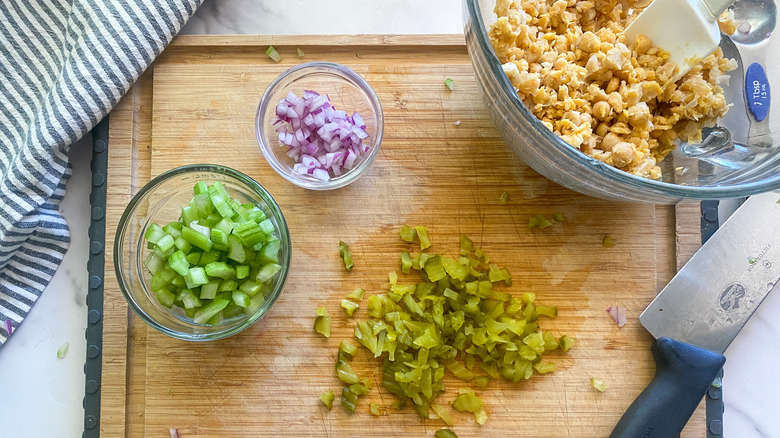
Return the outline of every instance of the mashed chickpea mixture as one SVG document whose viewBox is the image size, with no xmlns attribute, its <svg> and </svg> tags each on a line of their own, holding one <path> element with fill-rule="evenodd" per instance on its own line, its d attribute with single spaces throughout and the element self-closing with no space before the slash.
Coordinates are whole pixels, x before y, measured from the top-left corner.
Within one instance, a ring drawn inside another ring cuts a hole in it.
<svg viewBox="0 0 780 438">
<path fill-rule="evenodd" d="M 628 21 L 649 4 L 651 0 L 497 0 L 495 11 L 498 18 L 488 35 L 508 77 L 526 106 L 551 130 L 572 146 L 605 163 L 639 176 L 657 179 L 662 175 L 658 163 L 673 149 L 676 139 L 696 143 L 701 141 L 702 128 L 713 126 L 729 109 L 720 84 L 728 82 L 726 73 L 738 67 L 734 60 L 724 58 L 720 47 L 676 82 L 671 82 L 678 67 L 668 60 L 668 52 L 654 46 L 649 38 L 640 35 L 635 41 L 627 41 L 622 33 Z M 733 22 L 724 14 L 721 24 L 723 28 Z"/>
</svg>

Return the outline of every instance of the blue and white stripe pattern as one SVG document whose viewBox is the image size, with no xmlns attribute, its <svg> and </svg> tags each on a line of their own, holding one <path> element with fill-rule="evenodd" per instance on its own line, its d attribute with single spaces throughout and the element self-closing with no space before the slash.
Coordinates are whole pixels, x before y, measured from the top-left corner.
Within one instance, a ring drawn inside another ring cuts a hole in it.
<svg viewBox="0 0 780 438">
<path fill-rule="evenodd" d="M 71 170 L 67 155 L 70 145 L 83 136 L 107 114 L 192 15 L 202 0 L 0 0 L 0 347 L 8 338 L 7 319 L 15 329 L 19 325 L 51 279 L 60 263 L 69 243 L 68 226 L 57 211 Z"/>
</svg>

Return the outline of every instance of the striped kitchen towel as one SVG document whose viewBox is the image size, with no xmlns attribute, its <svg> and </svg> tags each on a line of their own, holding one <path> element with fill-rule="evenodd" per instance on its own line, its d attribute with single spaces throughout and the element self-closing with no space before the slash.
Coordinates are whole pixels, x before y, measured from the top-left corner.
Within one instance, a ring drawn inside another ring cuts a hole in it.
<svg viewBox="0 0 780 438">
<path fill-rule="evenodd" d="M 52 277 L 60 263 L 69 243 L 68 227 L 58 210 L 71 169 L 68 159 L 69 146 L 83 136 L 105 116 L 193 14 L 202 0 L 0 0 L 0 347 L 23 320 Z"/>
</svg>

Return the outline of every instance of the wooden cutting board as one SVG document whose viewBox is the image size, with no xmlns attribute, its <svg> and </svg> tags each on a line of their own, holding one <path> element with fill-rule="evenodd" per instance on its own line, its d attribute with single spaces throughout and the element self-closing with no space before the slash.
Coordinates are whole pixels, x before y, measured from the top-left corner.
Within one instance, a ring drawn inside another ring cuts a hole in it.
<svg viewBox="0 0 780 438">
<path fill-rule="evenodd" d="M 445 424 L 440 420 L 421 420 L 410 407 L 398 412 L 390 407 L 393 398 L 381 388 L 378 363 L 361 353 L 353 365 L 359 375 L 373 377 L 378 384 L 351 415 L 337 403 L 330 413 L 318 400 L 319 393 L 342 388 L 332 369 L 339 340 L 352 338 L 353 323 L 339 307 L 340 299 L 357 286 L 373 294 L 383 292 L 389 271 L 398 269 L 398 253 L 408 247 L 397 236 L 401 224 L 427 225 L 436 253 L 457 254 L 459 233 L 466 233 L 496 262 L 509 268 L 515 282 L 508 292 L 534 291 L 540 302 L 558 306 L 559 318 L 543 322 L 557 334 L 573 335 L 578 344 L 567 354 L 553 355 L 558 371 L 517 384 L 495 381 L 481 394 L 490 420 L 480 428 L 469 414 L 454 412 L 458 436 L 606 437 L 627 407 L 650 380 L 655 369 L 649 349 L 652 339 L 637 322 L 639 314 L 699 244 L 698 205 L 658 206 L 609 202 L 579 195 L 554 184 L 524 165 L 501 139 L 485 113 L 462 36 L 178 37 L 111 113 L 108 184 L 107 246 L 112 249 L 117 220 L 132 195 L 152 177 L 183 164 L 213 162 L 233 167 L 255 178 L 275 197 L 287 219 L 293 244 L 292 269 L 282 296 L 264 320 L 240 334 L 222 341 L 193 343 L 172 339 L 149 328 L 129 310 L 118 288 L 111 257 L 107 256 L 100 428 L 105 437 L 167 437 L 169 428 L 177 428 L 181 437 L 303 436 L 430 436 Z M 253 122 L 259 98 L 272 79 L 294 64 L 318 60 L 338 62 L 354 68 L 374 87 L 385 110 L 385 133 L 380 154 L 364 177 L 346 188 L 329 192 L 310 192 L 292 185 L 275 173 L 264 160 L 256 144 Z M 326 340 L 312 331 L 315 308 L 324 304 L 333 317 L 333 335 Z M 544 230 L 528 230 L 529 216 L 562 212 L 567 220 Z M 345 273 L 338 254 L 338 240 L 348 241 L 355 257 L 355 270 Z M 685 432 L 686 437 L 704 437 L 704 412 L 699 408 Z M 608 306 L 626 306 L 629 323 L 619 329 L 605 311 Z M 463 383 L 449 377 L 438 403 L 449 406 Z M 272 43 L 284 58 L 278 65 L 263 54 Z M 605 379 L 609 387 L 603 394 L 590 387 L 590 377 Z M 368 413 L 368 401 L 379 403 L 385 415 L 376 418 Z M 614 248 L 602 247 L 605 235 L 618 241 Z M 443 87 L 445 77 L 454 79 L 454 92 Z M 504 190 L 511 196 L 507 205 L 498 203 Z M 307 53 L 302 60 L 295 55 L 298 46 Z M 362 308 L 354 318 L 367 316 Z"/>
</svg>

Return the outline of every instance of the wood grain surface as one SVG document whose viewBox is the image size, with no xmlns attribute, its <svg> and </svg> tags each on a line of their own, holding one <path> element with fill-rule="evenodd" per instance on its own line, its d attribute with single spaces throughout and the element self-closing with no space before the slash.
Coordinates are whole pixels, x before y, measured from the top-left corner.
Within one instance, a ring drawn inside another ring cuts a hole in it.
<svg viewBox="0 0 780 438">
<path fill-rule="evenodd" d="M 178 37 L 110 115 L 107 246 L 112 249 L 117 220 L 132 195 L 152 177 L 179 165 L 208 162 L 230 166 L 255 178 L 274 196 L 285 215 L 293 243 L 292 267 L 282 296 L 264 319 L 240 334 L 220 341 L 193 343 L 172 339 L 149 328 L 129 310 L 117 286 L 112 257 L 106 259 L 101 431 L 107 437 L 160 437 L 177 427 L 181 437 L 306 436 L 373 437 L 430 436 L 445 424 L 440 420 L 419 418 L 410 407 L 397 411 L 390 406 L 394 398 L 381 388 L 378 362 L 361 353 L 353 363 L 358 375 L 372 377 L 378 384 L 360 402 L 356 415 L 347 412 L 336 402 L 330 413 L 318 400 L 319 393 L 342 388 L 333 371 L 336 349 L 341 339 L 352 339 L 353 324 L 338 304 L 355 287 L 364 287 L 369 295 L 385 291 L 388 271 L 398 270 L 398 252 L 410 247 L 397 236 L 401 224 L 428 226 L 435 253 L 457 254 L 459 233 L 466 233 L 496 262 L 509 268 L 514 280 L 507 292 L 535 291 L 540 302 L 558 306 L 559 318 L 543 321 L 548 329 L 577 338 L 577 345 L 567 354 L 551 354 L 558 371 L 517 384 L 495 380 L 481 393 L 489 418 L 483 427 L 475 424 L 471 415 L 455 412 L 457 436 L 606 437 L 627 407 L 650 380 L 655 369 L 649 349 L 652 339 L 638 322 L 638 315 L 698 246 L 698 205 L 658 206 L 609 202 L 579 195 L 544 179 L 517 159 L 487 119 L 462 37 L 428 35 L 424 36 L 234 37 Z M 340 62 L 360 73 L 375 89 L 385 111 L 385 133 L 379 157 L 361 179 L 344 189 L 314 193 L 288 183 L 267 165 L 255 141 L 254 116 L 261 93 L 276 76 L 296 63 L 316 60 Z M 312 331 L 315 308 L 324 304 L 333 318 L 333 335 L 327 340 Z M 567 220 L 544 230 L 528 230 L 529 216 L 562 212 Z M 350 243 L 356 267 L 347 274 L 338 255 L 338 240 Z M 699 408 L 684 433 L 685 437 L 704 437 L 704 412 Z M 605 311 L 608 306 L 626 306 L 629 323 L 619 329 Z M 448 377 L 438 403 L 449 405 L 463 383 Z M 284 58 L 278 65 L 263 55 L 268 44 L 273 44 Z M 610 388 L 601 394 L 589 385 L 590 376 L 606 380 Z M 369 400 L 381 405 L 384 415 L 375 418 L 368 413 Z M 605 235 L 618 241 L 613 249 L 601 246 Z M 455 80 L 455 92 L 444 88 L 444 78 Z M 498 202 L 504 190 L 511 196 L 506 206 Z M 294 55 L 298 46 L 307 53 L 303 60 Z M 364 307 L 354 317 L 366 318 Z"/>
</svg>

